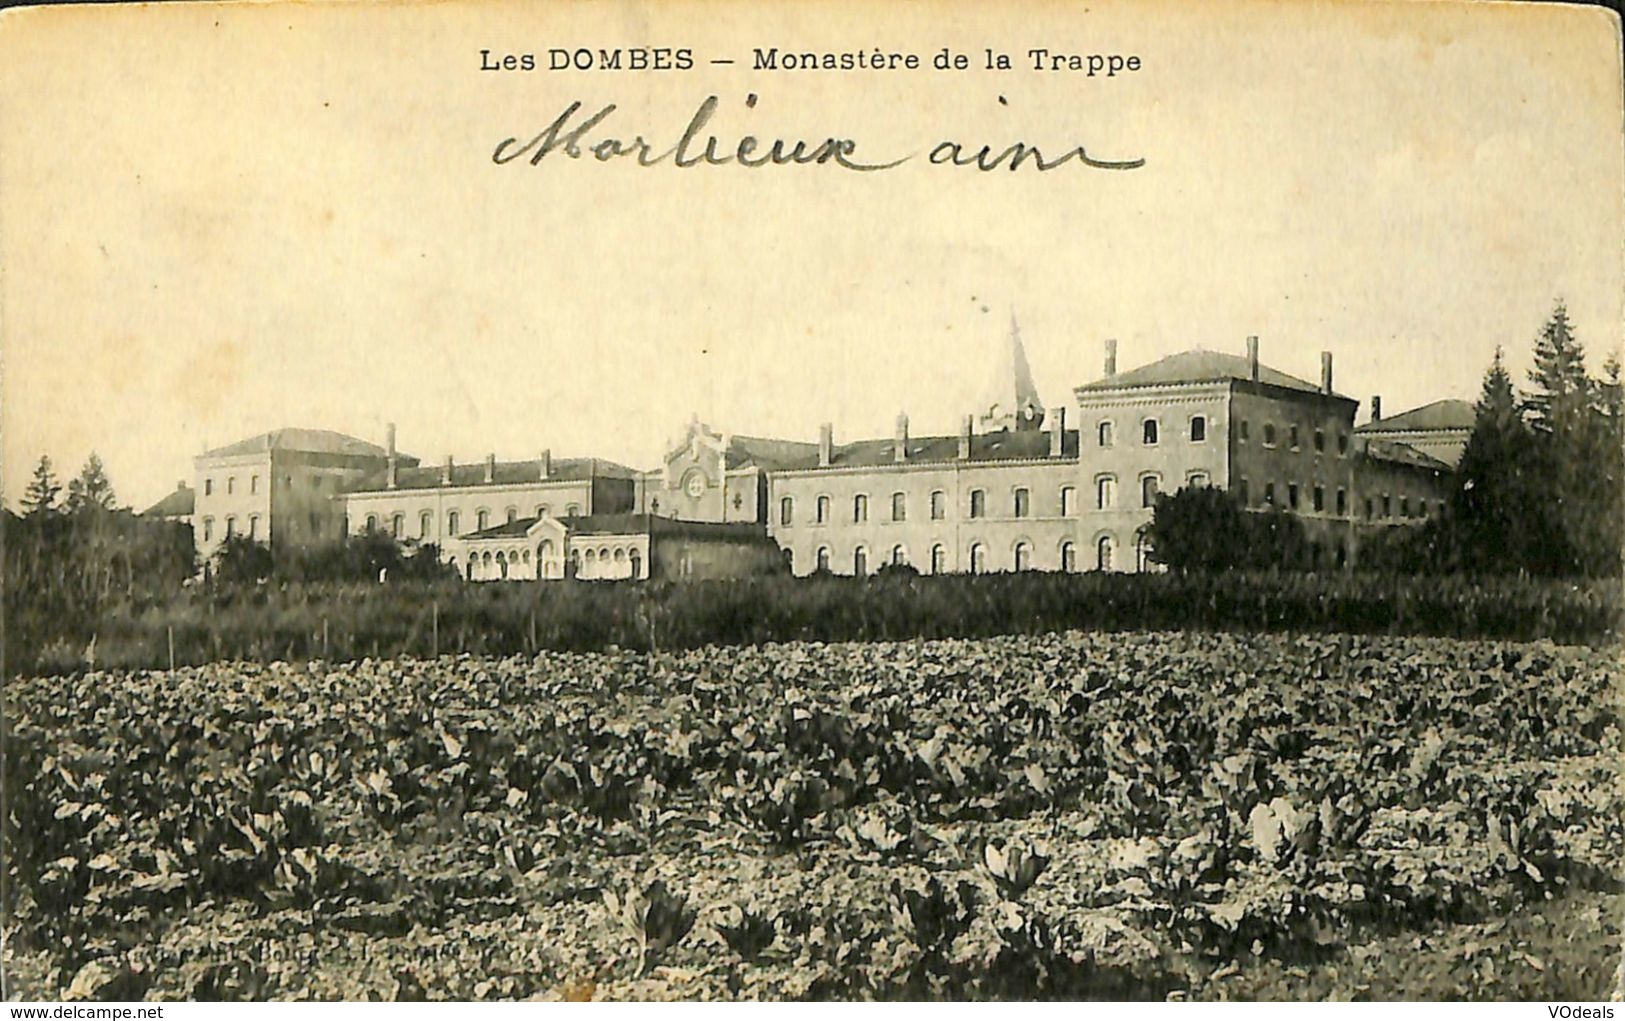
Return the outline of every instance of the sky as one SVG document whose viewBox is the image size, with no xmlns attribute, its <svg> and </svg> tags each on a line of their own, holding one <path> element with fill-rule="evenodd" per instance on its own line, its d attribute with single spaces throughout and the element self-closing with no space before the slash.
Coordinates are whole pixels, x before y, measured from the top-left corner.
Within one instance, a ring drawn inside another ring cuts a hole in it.
<svg viewBox="0 0 1625 1021">
<path fill-rule="evenodd" d="M 1398 411 L 1444 397 L 1473 398 L 1497 344 L 1522 378 L 1534 337 L 1561 298 L 1595 365 L 1620 343 L 1625 314 L 1625 176 L 1618 35 L 1606 10 L 1549 5 L 1289 2 L 1186 7 L 1167 2 L 997 5 L 922 3 L 877 11 L 831 0 L 763 6 L 712 0 L 607 3 L 171 5 L 7 11 L 0 19 L 0 487 L 14 506 L 42 453 L 67 477 L 96 450 L 122 501 L 142 508 L 171 490 L 200 451 L 283 426 L 334 429 L 378 442 L 395 422 L 401 449 L 429 461 L 593 455 L 652 468 L 694 414 L 721 431 L 813 440 L 827 420 L 840 440 L 889 435 L 900 411 L 916 433 L 951 432 L 980 396 L 1014 316 L 1044 402 L 1067 404 L 1072 387 L 1100 377 L 1104 340 L 1117 338 L 1122 369 L 1194 347 L 1240 352 L 1258 334 L 1265 363 L 1314 381 L 1322 349 L 1334 352 L 1337 391 Z M 711 94 L 717 138 L 854 139 L 856 159 L 909 159 L 892 170 L 858 173 L 835 167 L 641 166 L 629 159 L 492 162 L 497 142 L 537 135 L 573 102 L 616 109 L 589 139 L 640 135 L 665 150 Z M 696 65 L 687 71 L 481 71 L 482 55 L 637 46 L 690 47 Z M 940 141 L 1001 149 L 1016 141 L 1144 166 L 983 172 L 929 162 Z M 756 71 L 753 48 L 917 53 L 919 71 Z M 1029 49 L 1139 57 L 1141 70 L 1110 77 L 1030 68 Z M 944 47 L 971 58 L 968 71 L 934 71 L 930 58 Z M 1012 54 L 1012 71 L 985 70 L 985 49 Z"/>
</svg>

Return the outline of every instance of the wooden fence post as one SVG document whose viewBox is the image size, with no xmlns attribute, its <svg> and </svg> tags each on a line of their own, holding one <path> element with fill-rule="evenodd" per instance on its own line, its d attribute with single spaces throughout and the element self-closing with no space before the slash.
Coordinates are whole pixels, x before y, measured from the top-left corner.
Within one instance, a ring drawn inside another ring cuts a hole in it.
<svg viewBox="0 0 1625 1021">
<path fill-rule="evenodd" d="M 168 654 L 169 670 L 172 674 L 175 669 L 175 654 L 174 631 L 172 624 L 167 627 Z"/>
<path fill-rule="evenodd" d="M 432 635 L 432 654 L 433 658 L 438 659 L 439 652 L 438 643 L 438 601 L 432 601 L 431 633 Z"/>
<path fill-rule="evenodd" d="M 328 619 L 324 616 L 322 623 L 322 657 L 325 662 L 329 660 L 329 638 Z"/>
</svg>

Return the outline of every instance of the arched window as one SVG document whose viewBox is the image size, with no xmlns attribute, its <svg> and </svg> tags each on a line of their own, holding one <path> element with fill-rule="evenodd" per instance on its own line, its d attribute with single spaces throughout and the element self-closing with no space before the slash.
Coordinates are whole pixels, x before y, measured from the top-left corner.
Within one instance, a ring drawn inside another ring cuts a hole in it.
<svg viewBox="0 0 1625 1021">
<path fill-rule="evenodd" d="M 1206 418 L 1202 415 L 1196 415 L 1191 417 L 1189 424 L 1189 437 L 1192 442 L 1204 442 L 1206 438 Z"/>
<path fill-rule="evenodd" d="M 459 513 L 454 510 L 448 512 L 447 517 L 447 532 L 449 536 L 456 537 L 459 533 Z"/>
<path fill-rule="evenodd" d="M 568 553 L 566 559 L 566 576 L 572 578 L 576 577 L 580 574 L 581 568 L 581 558 L 578 550 L 571 549 Z"/>
<path fill-rule="evenodd" d="M 1097 509 L 1108 510 L 1115 506 L 1115 478 L 1111 476 L 1102 476 L 1096 479 L 1097 501 Z"/>
<path fill-rule="evenodd" d="M 205 542 L 212 541 L 213 535 L 214 520 L 211 516 L 203 518 L 203 538 Z"/>
<path fill-rule="evenodd" d="M 543 504 L 536 505 L 534 517 L 541 518 L 547 516 L 548 510 L 547 505 Z"/>
<path fill-rule="evenodd" d="M 580 508 L 578 504 L 572 503 L 567 505 L 566 510 L 566 515 L 570 517 L 575 517 L 580 515 Z"/>
<path fill-rule="evenodd" d="M 1115 544 L 1111 536 L 1106 535 L 1100 537 L 1097 541 L 1096 569 L 1102 571 L 1113 571 L 1114 548 Z"/>
<path fill-rule="evenodd" d="M 1149 474 L 1142 477 L 1141 482 L 1142 508 L 1154 508 L 1160 485 L 1157 475 Z"/>
<path fill-rule="evenodd" d="M 393 537 L 400 538 L 404 536 L 405 528 L 405 517 L 404 513 L 397 512 L 392 516 L 391 523 L 391 534 Z"/>
<path fill-rule="evenodd" d="M 550 577 L 549 571 L 553 557 L 553 543 L 551 539 L 543 539 L 539 544 L 537 550 L 537 569 L 538 577 Z"/>
<path fill-rule="evenodd" d="M 229 495 L 234 493 L 235 485 L 235 476 L 228 476 L 227 483 L 227 494 Z"/>
<path fill-rule="evenodd" d="M 1031 569 L 1031 545 L 1023 540 L 1015 544 L 1013 551 L 1014 570 L 1019 571 L 1026 571 Z"/>
<path fill-rule="evenodd" d="M 900 522 L 906 520 L 906 497 L 904 493 L 900 492 L 895 492 L 891 498 L 891 520 L 895 522 Z"/>
<path fill-rule="evenodd" d="M 476 520 L 476 531 L 485 531 L 489 526 L 489 510 L 482 508 L 477 511 Z"/>
<path fill-rule="evenodd" d="M 866 548 L 862 546 L 858 546 L 855 550 L 853 563 L 854 567 L 854 574 L 860 577 L 864 576 L 868 573 L 867 552 Z"/>
<path fill-rule="evenodd" d="M 1276 442 L 1276 432 L 1274 423 L 1266 422 L 1263 428 L 1263 442 L 1266 447 L 1273 447 Z"/>
<path fill-rule="evenodd" d="M 985 507 L 986 499 L 984 490 L 976 489 L 971 491 L 970 498 L 969 517 L 974 519 L 981 518 L 985 515 Z"/>
<path fill-rule="evenodd" d="M 1158 421 L 1154 418 L 1148 418 L 1143 421 L 1142 426 L 1142 441 L 1144 445 L 1156 445 L 1159 441 L 1159 426 Z"/>
<path fill-rule="evenodd" d="M 793 519 L 793 498 L 786 496 L 780 500 L 780 520 L 781 526 L 788 526 L 792 525 Z"/>
<path fill-rule="evenodd" d="M 821 495 L 817 497 L 815 508 L 815 523 L 820 524 L 824 524 L 828 523 L 830 515 L 830 498 L 826 495 Z"/>
<path fill-rule="evenodd" d="M 1030 494 L 1028 488 L 1022 487 L 1014 489 L 1013 496 L 1013 515 L 1018 518 L 1024 518 L 1029 516 L 1030 506 Z"/>
<path fill-rule="evenodd" d="M 930 516 L 932 520 L 941 520 L 945 519 L 946 495 L 942 490 L 932 492 L 930 499 Z"/>
<path fill-rule="evenodd" d="M 1075 487 L 1069 486 L 1063 486 L 1060 491 L 1060 500 L 1061 516 L 1068 517 L 1074 515 L 1076 511 L 1076 496 Z"/>
<path fill-rule="evenodd" d="M 1324 431 L 1320 429 L 1315 429 L 1313 438 L 1314 448 L 1317 453 L 1325 452 L 1325 436 Z"/>
<path fill-rule="evenodd" d="M 1150 554 L 1152 550 L 1150 541 L 1148 528 L 1143 527 L 1136 532 L 1135 539 L 1135 551 L 1136 555 L 1135 566 L 1136 572 L 1144 573 L 1150 569 L 1151 565 Z"/>
<path fill-rule="evenodd" d="M 1249 506 L 1250 502 L 1249 486 L 1247 478 L 1241 478 L 1237 480 L 1236 493 L 1239 503 L 1244 507 Z"/>
<path fill-rule="evenodd" d="M 378 516 L 375 514 L 367 514 L 365 521 L 365 528 L 367 532 L 375 532 L 378 528 Z M 228 536 L 231 532 L 230 523 L 231 519 L 228 519 Z"/>
<path fill-rule="evenodd" d="M 1198 471 L 1190 473 L 1187 480 L 1187 487 L 1192 488 L 1204 488 L 1210 485 L 1210 476 L 1205 472 Z"/>
<path fill-rule="evenodd" d="M 985 572 L 986 566 L 985 547 L 979 543 L 975 543 L 970 548 L 970 569 L 972 574 L 980 574 Z"/>
<path fill-rule="evenodd" d="M 509 573 L 509 569 L 506 557 L 502 552 L 498 552 L 495 559 L 499 575 L 502 579 L 506 579 Z"/>
<path fill-rule="evenodd" d="M 931 550 L 930 563 L 930 573 L 935 574 L 943 573 L 946 569 L 946 549 L 941 543 L 934 545 Z"/>
<path fill-rule="evenodd" d="M 1113 429 L 1112 422 L 1108 420 L 1099 422 L 1097 429 L 1097 442 L 1099 447 L 1111 447 L 1113 444 Z"/>
<path fill-rule="evenodd" d="M 516 507 L 510 505 L 505 510 L 505 523 L 512 523 L 516 521 L 518 516 Z"/>
<path fill-rule="evenodd" d="M 816 571 L 826 573 L 830 571 L 831 550 L 827 547 L 821 547 L 817 550 L 816 557 Z"/>
<path fill-rule="evenodd" d="M 1062 571 L 1068 573 L 1076 572 L 1076 553 L 1074 544 L 1070 541 L 1066 541 L 1061 544 L 1060 551 L 1060 562 Z"/>
<path fill-rule="evenodd" d="M 592 549 L 586 550 L 581 562 L 581 576 L 585 578 L 590 578 L 594 577 L 597 563 L 596 551 Z"/>
<path fill-rule="evenodd" d="M 432 529 L 433 516 L 431 511 L 424 510 L 420 514 L 420 520 L 419 539 L 429 539 Z"/>
<path fill-rule="evenodd" d="M 900 544 L 892 547 L 890 563 L 897 566 L 907 565 L 908 559 L 905 547 Z"/>
<path fill-rule="evenodd" d="M 470 559 L 466 566 L 466 576 L 469 581 L 476 580 L 477 569 L 479 561 L 477 553 L 469 558 Z"/>
<path fill-rule="evenodd" d="M 521 559 L 523 563 L 528 564 L 531 562 L 531 555 L 529 549 L 527 548 L 521 551 Z"/>
<path fill-rule="evenodd" d="M 854 495 L 853 504 L 852 519 L 854 523 L 859 523 L 866 522 L 868 518 L 868 500 L 865 494 Z"/>
<path fill-rule="evenodd" d="M 629 577 L 633 579 L 639 579 L 643 577 L 642 570 L 642 560 L 640 552 L 636 549 L 629 551 Z"/>
</svg>

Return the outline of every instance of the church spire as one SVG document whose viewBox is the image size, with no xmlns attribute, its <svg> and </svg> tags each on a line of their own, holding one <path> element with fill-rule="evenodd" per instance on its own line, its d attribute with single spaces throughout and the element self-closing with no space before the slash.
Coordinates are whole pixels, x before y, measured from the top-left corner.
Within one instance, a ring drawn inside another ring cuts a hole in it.
<svg viewBox="0 0 1625 1021">
<path fill-rule="evenodd" d="M 997 356 L 989 385 L 978 408 L 978 418 L 982 431 L 1038 429 L 1044 420 L 1044 408 L 1036 390 L 1020 334 L 1019 326 L 1013 308 L 1008 338 L 997 345 Z"/>
</svg>

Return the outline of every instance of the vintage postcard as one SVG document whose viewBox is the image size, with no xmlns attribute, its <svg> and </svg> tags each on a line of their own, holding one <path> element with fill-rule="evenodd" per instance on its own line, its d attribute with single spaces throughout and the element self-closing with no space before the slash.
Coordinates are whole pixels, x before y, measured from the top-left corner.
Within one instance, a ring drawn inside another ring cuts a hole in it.
<svg viewBox="0 0 1625 1021">
<path fill-rule="evenodd" d="M 0 13 L 0 480 L 4 501 L 4 997 L 14 1000 L 1535 1000 L 1570 1006 L 1625 995 L 1621 609 L 1625 157 L 1619 15 L 1598 6 L 1488 2 L 968 3 L 455 0 L 417 3 L 175 3 L 17 8 Z"/>
</svg>

